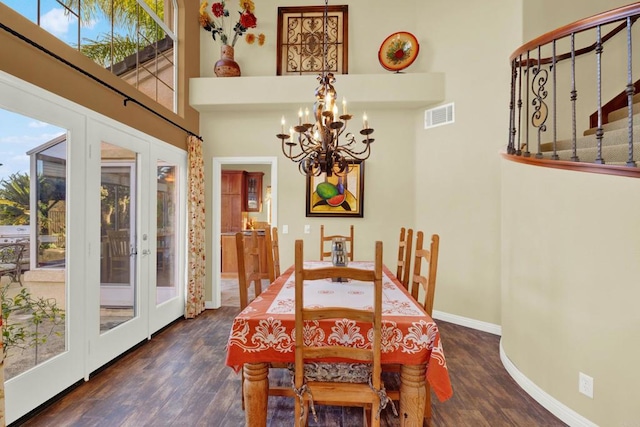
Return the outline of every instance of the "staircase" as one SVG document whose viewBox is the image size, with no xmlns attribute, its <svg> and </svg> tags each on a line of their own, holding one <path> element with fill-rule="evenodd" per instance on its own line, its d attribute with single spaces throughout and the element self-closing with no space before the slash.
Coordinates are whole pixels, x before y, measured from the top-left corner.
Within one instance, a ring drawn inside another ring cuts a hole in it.
<svg viewBox="0 0 640 427">
<path fill-rule="evenodd" d="M 607 123 L 602 126 L 603 133 L 601 157 L 605 164 L 626 166 L 629 156 L 629 131 L 628 106 L 609 113 Z M 576 154 L 580 162 L 595 163 L 598 155 L 596 134 L 597 128 L 591 128 L 584 131 L 583 136 L 576 138 Z M 633 160 L 640 165 L 640 94 L 635 94 L 633 98 Z M 556 141 L 556 153 L 559 160 L 573 161 L 573 143 L 571 139 Z M 549 142 L 540 145 L 540 152 L 543 158 L 551 159 L 553 154 L 553 142 Z M 535 147 L 531 147 L 532 153 L 536 151 Z"/>
</svg>

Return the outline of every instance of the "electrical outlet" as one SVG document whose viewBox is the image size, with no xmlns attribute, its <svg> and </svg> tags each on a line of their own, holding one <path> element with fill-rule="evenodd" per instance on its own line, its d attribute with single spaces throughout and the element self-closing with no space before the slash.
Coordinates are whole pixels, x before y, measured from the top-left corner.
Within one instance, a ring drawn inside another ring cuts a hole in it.
<svg viewBox="0 0 640 427">
<path fill-rule="evenodd" d="M 288 234 L 288 225 L 283 225 L 282 228 L 282 233 L 284 234 Z"/>
<path fill-rule="evenodd" d="M 593 378 L 581 372 L 579 374 L 579 392 L 589 397 L 589 398 L 593 398 L 594 385 L 593 384 Z"/>
<path fill-rule="evenodd" d="M 310 225 L 304 225 L 304 233 L 306 234 L 310 234 L 311 230 L 311 229 Z"/>
</svg>

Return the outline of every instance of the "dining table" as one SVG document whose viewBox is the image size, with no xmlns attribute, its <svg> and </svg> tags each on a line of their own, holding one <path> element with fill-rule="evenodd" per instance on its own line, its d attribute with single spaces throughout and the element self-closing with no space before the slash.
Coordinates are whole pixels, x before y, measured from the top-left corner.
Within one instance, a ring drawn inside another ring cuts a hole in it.
<svg viewBox="0 0 640 427">
<path fill-rule="evenodd" d="M 400 365 L 400 392 L 399 413 L 401 426 L 422 426 L 426 393 L 428 392 L 427 383 L 440 401 L 447 401 L 453 394 L 438 326 L 387 267 L 383 265 L 383 299 L 381 360 L 382 364 Z M 295 289 L 294 266 L 291 266 L 234 318 L 226 347 L 227 353 L 226 364 L 244 376 L 245 426 L 266 427 L 269 389 L 269 364 L 293 363 L 295 350 L 294 330 L 295 324 L 294 295 Z M 361 297 L 367 289 L 354 281 L 340 282 L 327 279 L 305 283 L 304 296 L 305 306 L 334 306 L 360 308 L 365 304 L 370 304 L 371 299 Z M 313 326 L 315 339 L 329 342 L 339 336 L 343 338 L 352 331 L 341 330 L 340 319 L 326 319 Z M 349 262 L 349 268 L 374 269 L 374 263 L 366 261 Z M 305 268 L 318 268 L 332 265 L 330 261 L 305 261 Z M 352 338 L 353 346 L 362 345 L 362 340 Z"/>
</svg>

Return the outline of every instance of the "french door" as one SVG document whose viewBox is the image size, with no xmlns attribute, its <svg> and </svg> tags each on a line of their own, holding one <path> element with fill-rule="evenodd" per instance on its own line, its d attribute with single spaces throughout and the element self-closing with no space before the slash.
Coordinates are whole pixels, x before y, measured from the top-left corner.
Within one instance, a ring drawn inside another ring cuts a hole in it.
<svg viewBox="0 0 640 427">
<path fill-rule="evenodd" d="M 90 319 L 88 369 L 90 373 L 143 340 L 150 338 L 151 334 L 180 316 L 184 309 L 184 289 L 179 272 L 184 270 L 184 250 L 178 245 L 186 240 L 180 225 L 184 210 L 178 190 L 180 183 L 186 179 L 186 155 L 181 151 L 154 145 L 145 139 L 99 122 L 91 122 L 89 135 L 92 157 L 88 185 L 88 222 L 87 235 L 91 235 L 91 261 L 97 268 L 90 270 L 89 282 L 101 284 L 90 289 L 88 300 Z"/>
<path fill-rule="evenodd" d="M 21 183 L 23 174 L 31 179 L 31 203 L 20 207 L 26 216 L 32 215 L 30 223 L 21 222 L 20 229 L 30 229 L 26 237 L 30 262 L 23 272 L 24 288 L 19 283 L 9 284 L 12 292 L 24 289 L 55 303 L 62 320 L 56 333 L 48 335 L 47 345 L 56 344 L 55 352 L 44 354 L 43 347 L 37 347 L 35 361 L 31 358 L 21 371 L 7 378 L 4 384 L 7 423 L 12 423 L 81 379 L 90 380 L 91 373 L 182 315 L 185 306 L 186 152 L 124 126 L 0 72 L 0 134 L 23 135 L 25 129 L 41 129 L 42 140 L 27 138 L 11 145 L 18 155 L 1 158 L 3 171 L 19 171 L 6 177 Z M 5 367 L 16 359 L 10 356 L 5 362 Z M 22 322 L 25 316 L 20 317 L 15 317 L 15 322 Z"/>
</svg>

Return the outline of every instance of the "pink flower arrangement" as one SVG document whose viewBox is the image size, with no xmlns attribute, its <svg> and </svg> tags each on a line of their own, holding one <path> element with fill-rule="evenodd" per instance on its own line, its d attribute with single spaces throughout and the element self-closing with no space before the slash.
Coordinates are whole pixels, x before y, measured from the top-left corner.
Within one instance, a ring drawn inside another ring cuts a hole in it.
<svg viewBox="0 0 640 427">
<path fill-rule="evenodd" d="M 239 12 L 239 19 L 232 28 L 226 19 L 230 17 L 225 0 L 213 3 L 210 9 L 211 15 L 207 9 L 208 4 L 206 0 L 200 4 L 199 21 L 201 26 L 206 30 L 211 32 L 214 41 L 218 35 L 223 45 L 230 45 L 234 47 L 239 37 L 246 33 L 248 29 L 257 27 L 257 18 L 254 14 L 255 6 L 253 0 L 240 0 L 239 3 L 240 8 Z M 264 45 L 265 38 L 264 34 L 256 35 L 252 33 L 247 33 L 244 40 L 249 44 L 253 44 L 257 38 L 259 46 Z M 232 42 L 229 44 L 229 37 L 233 34 Z"/>
</svg>

